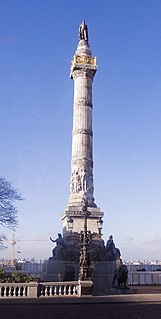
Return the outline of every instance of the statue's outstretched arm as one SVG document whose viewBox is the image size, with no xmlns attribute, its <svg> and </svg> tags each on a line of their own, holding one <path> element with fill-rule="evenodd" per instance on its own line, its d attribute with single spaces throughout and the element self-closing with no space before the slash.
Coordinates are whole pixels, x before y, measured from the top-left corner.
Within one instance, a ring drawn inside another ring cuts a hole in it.
<svg viewBox="0 0 161 319">
<path fill-rule="evenodd" d="M 50 240 L 55 243 L 56 241 L 57 240 L 53 240 L 50 236 Z"/>
</svg>

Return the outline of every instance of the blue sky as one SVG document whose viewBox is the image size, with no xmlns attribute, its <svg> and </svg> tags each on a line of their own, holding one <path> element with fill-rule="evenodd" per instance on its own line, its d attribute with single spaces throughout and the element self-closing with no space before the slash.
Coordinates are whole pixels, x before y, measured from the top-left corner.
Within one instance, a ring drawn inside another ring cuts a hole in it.
<svg viewBox="0 0 161 319">
<path fill-rule="evenodd" d="M 93 55 L 97 57 L 99 67 L 93 85 L 94 172 L 95 196 L 96 203 L 105 214 L 104 219 L 103 237 L 105 242 L 112 233 L 116 244 L 121 250 L 123 259 L 132 260 L 161 259 L 161 141 L 161 15 L 161 0 L 112 0 L 92 1 L 16 0 L 0 1 L 0 112 L 1 116 L 0 135 L 1 154 L 0 159 L 0 175 L 13 182 L 14 186 L 19 189 L 26 199 L 19 204 L 19 226 L 15 234 L 16 242 L 16 251 L 22 251 L 17 257 L 25 257 L 48 258 L 51 254 L 52 244 L 49 240 L 49 236 L 55 237 L 62 229 L 61 215 L 68 201 L 70 170 L 73 92 L 73 81 L 69 79 L 70 63 L 75 52 L 78 40 L 77 34 L 80 22 L 84 19 L 89 27 L 89 40 Z M 0 252 L 0 256 L 10 256 L 10 246 L 7 250 Z M 7 233 L 9 239 L 12 239 L 12 232 L 2 228 L 1 231 Z"/>
</svg>

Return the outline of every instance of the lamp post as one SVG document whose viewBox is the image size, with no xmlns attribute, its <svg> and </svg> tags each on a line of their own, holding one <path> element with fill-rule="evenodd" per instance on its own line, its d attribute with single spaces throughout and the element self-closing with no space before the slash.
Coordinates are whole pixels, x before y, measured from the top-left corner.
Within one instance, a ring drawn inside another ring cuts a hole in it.
<svg viewBox="0 0 161 319">
<path fill-rule="evenodd" d="M 87 209 L 87 201 L 83 200 L 84 205 L 83 206 L 82 208 L 84 220 L 84 227 L 83 231 L 80 232 L 80 239 L 81 243 L 80 252 L 80 261 L 79 263 L 80 267 L 79 276 L 79 280 L 90 280 L 90 266 L 89 247 L 89 243 L 91 239 L 91 234 L 87 229 L 87 221 L 88 217 L 90 214 Z"/>
</svg>

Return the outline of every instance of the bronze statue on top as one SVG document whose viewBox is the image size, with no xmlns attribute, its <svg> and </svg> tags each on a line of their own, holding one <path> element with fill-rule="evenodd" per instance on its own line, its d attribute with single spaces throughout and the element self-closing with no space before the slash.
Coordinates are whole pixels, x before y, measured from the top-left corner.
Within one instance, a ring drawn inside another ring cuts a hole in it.
<svg viewBox="0 0 161 319">
<path fill-rule="evenodd" d="M 82 21 L 81 26 L 80 24 L 79 30 L 78 37 L 79 35 L 79 40 L 84 40 L 88 41 L 88 28 L 86 24 L 85 25 L 85 21 Z"/>
</svg>

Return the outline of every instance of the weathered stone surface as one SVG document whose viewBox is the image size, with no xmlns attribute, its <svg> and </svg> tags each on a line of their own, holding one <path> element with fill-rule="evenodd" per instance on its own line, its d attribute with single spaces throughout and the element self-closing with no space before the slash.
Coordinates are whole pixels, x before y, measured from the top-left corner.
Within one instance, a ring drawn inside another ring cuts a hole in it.
<svg viewBox="0 0 161 319">
<path fill-rule="evenodd" d="M 103 214 L 95 203 L 94 195 L 93 165 L 93 142 L 92 119 L 92 111 L 93 107 L 92 100 L 92 85 L 93 79 L 97 70 L 96 58 L 93 58 L 87 38 L 82 31 L 80 34 L 78 46 L 71 65 L 71 77 L 74 81 L 74 93 L 73 116 L 72 147 L 71 171 L 70 184 L 70 195 L 66 209 L 62 218 L 63 222 L 63 235 L 66 235 L 70 230 L 68 226 L 68 221 L 71 217 L 73 221 L 73 232 L 80 232 L 83 228 L 84 221 L 82 213 L 82 200 L 85 199 L 88 204 L 88 210 L 91 214 L 88 219 L 88 229 L 92 232 L 100 234 L 100 230 L 98 227 L 98 220 L 102 219 Z"/>
<path fill-rule="evenodd" d="M 44 281 L 54 281 L 77 280 L 78 277 L 79 265 L 74 262 L 70 261 L 60 260 L 55 260 L 55 259 L 51 257 L 49 260 L 44 263 L 44 266 L 43 271 L 41 274 L 41 279 Z M 73 275 L 72 276 L 72 278 L 69 278 L 69 274 Z"/>
</svg>

